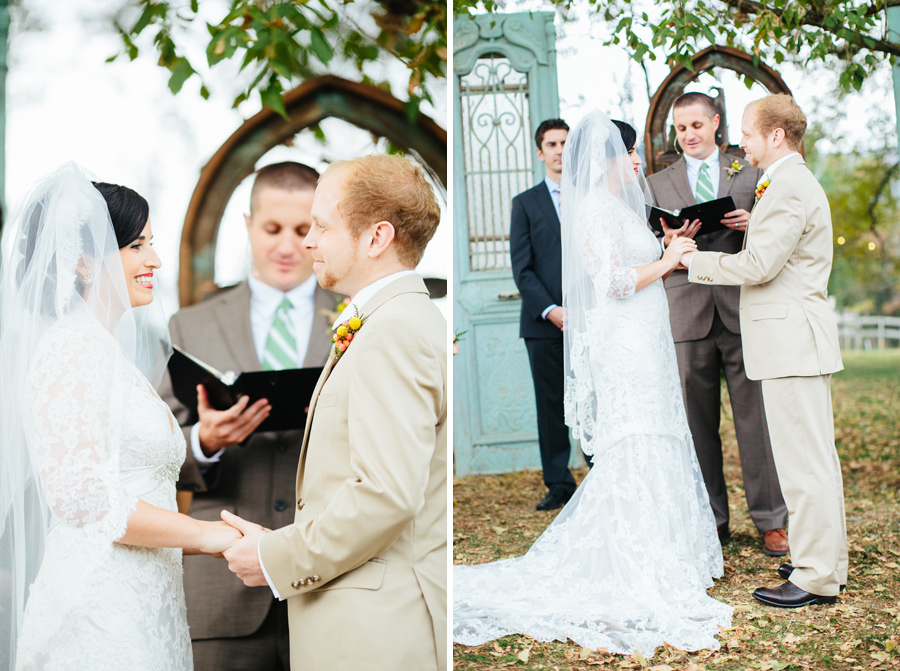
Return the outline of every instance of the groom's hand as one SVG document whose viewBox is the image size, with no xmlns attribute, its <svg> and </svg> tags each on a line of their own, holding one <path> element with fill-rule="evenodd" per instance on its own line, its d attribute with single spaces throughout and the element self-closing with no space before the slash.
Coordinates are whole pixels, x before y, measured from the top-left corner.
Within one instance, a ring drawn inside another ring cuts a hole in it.
<svg viewBox="0 0 900 671">
<path fill-rule="evenodd" d="M 223 510 L 221 516 L 225 522 L 242 533 L 243 537 L 223 553 L 225 558 L 228 562 L 228 568 L 248 586 L 264 586 L 268 585 L 259 563 L 258 546 L 260 537 L 268 531 L 262 527 Z"/>
<path fill-rule="evenodd" d="M 741 209 L 737 209 L 737 210 L 727 213 L 721 221 L 721 223 L 730 228 L 740 231 L 746 230 L 750 215 L 748 211 Z"/>
</svg>

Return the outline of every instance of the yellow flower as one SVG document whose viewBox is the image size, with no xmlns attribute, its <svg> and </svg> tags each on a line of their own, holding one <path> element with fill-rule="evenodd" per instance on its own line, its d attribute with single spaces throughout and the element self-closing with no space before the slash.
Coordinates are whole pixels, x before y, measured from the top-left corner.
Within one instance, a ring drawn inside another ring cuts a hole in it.
<svg viewBox="0 0 900 671">
<path fill-rule="evenodd" d="M 361 327 L 362 323 L 361 319 L 355 316 L 350 318 L 349 323 L 349 328 L 353 330 L 357 330 Z"/>
<path fill-rule="evenodd" d="M 345 336 L 348 332 L 348 331 L 347 327 L 342 325 L 343 326 L 338 327 L 337 331 L 336 332 L 339 337 L 341 337 Z"/>
</svg>

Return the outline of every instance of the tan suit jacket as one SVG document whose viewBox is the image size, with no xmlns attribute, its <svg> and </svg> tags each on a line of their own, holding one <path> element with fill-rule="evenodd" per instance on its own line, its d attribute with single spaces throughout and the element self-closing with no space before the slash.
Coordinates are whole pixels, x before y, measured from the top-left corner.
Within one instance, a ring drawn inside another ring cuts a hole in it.
<svg viewBox="0 0 900 671">
<path fill-rule="evenodd" d="M 202 520 L 218 520 L 223 509 L 270 528 L 289 524 L 294 514 L 294 470 L 300 453 L 301 431 L 255 433 L 242 444 L 227 449 L 218 463 L 201 471 L 190 449 L 190 430 L 199 418 L 176 399 L 167 373 L 160 387 L 160 395 L 169 405 L 182 428 L 188 445 L 186 458 L 178 482 L 178 489 L 195 492 L 189 515 Z M 259 629 L 274 602 L 270 592 L 246 587 L 231 573 L 223 560 L 194 554 L 184 558 L 184 577 L 188 619 L 192 640 L 229 638 L 249 635 Z M 247 282 L 219 293 L 196 305 L 180 310 L 169 322 L 173 342 L 220 370 L 247 371 L 261 370 L 254 344 L 250 321 L 251 294 Z M 317 287 L 314 297 L 314 315 L 304 366 L 323 366 L 330 355 L 332 318 L 324 313 L 335 309 L 342 296 Z"/>
<path fill-rule="evenodd" d="M 264 535 L 259 545 L 262 562 L 277 591 L 288 599 L 293 671 L 392 671 L 446 669 L 447 483 L 447 325 L 430 299 L 420 276 L 404 276 L 383 288 L 359 310 L 366 321 L 340 359 L 332 355 L 313 394 L 297 474 L 297 497 L 294 524 Z"/>
<path fill-rule="evenodd" d="M 830 208 L 824 191 L 798 154 L 788 157 L 770 176 L 770 185 L 753 210 L 748 226 L 745 249 L 735 255 L 700 251 L 690 261 L 690 281 L 703 284 L 741 285 L 740 316 L 745 366 L 748 377 L 755 380 L 830 374 L 842 369 L 836 321 L 827 297 L 827 286 L 832 264 L 833 248 Z"/>
</svg>

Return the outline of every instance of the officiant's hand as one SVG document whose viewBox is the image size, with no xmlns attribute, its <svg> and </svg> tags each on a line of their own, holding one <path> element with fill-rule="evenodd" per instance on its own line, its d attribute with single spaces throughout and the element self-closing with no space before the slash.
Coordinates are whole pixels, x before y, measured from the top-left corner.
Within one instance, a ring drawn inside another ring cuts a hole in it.
<svg viewBox="0 0 900 671">
<path fill-rule="evenodd" d="M 268 530 L 255 523 L 249 522 L 224 510 L 221 514 L 223 521 L 244 535 L 241 539 L 224 552 L 224 556 L 228 563 L 228 568 L 248 586 L 267 586 L 266 581 L 259 563 L 258 546 L 260 537 Z"/>
<path fill-rule="evenodd" d="M 690 221 L 685 220 L 681 228 L 675 229 L 669 228 L 663 218 L 660 218 L 660 221 L 664 235 L 664 243 L 665 247 L 669 246 L 674 236 L 685 238 L 693 238 L 699 230 L 701 226 L 701 220 L 697 219 Z"/>
<path fill-rule="evenodd" d="M 724 225 L 735 230 L 741 231 L 745 231 L 749 222 L 750 214 L 748 211 L 741 209 L 737 209 L 737 210 L 727 213 L 721 222 Z"/>
<path fill-rule="evenodd" d="M 202 450 L 208 457 L 224 447 L 229 447 L 242 442 L 270 415 L 271 407 L 266 399 L 260 399 L 248 407 L 249 397 L 243 396 L 232 407 L 222 411 L 211 408 L 205 388 L 198 384 L 198 413 L 200 422 L 199 439 Z"/>
</svg>

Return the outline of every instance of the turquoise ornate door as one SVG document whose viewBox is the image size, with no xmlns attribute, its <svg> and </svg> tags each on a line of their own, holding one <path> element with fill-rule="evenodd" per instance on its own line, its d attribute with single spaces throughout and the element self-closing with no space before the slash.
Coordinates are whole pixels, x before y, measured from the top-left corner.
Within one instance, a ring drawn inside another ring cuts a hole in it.
<svg viewBox="0 0 900 671">
<path fill-rule="evenodd" d="M 509 250 L 511 198 L 544 178 L 543 164 L 536 160 L 533 135 L 539 121 L 559 116 L 553 13 L 524 13 L 454 17 L 454 225 L 454 327 L 468 332 L 454 361 L 454 454 L 456 474 L 497 473 L 540 467 L 533 387 L 525 346 L 517 334 L 521 302 L 512 277 Z"/>
</svg>

